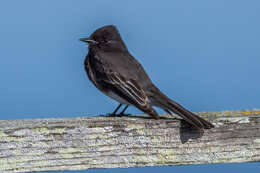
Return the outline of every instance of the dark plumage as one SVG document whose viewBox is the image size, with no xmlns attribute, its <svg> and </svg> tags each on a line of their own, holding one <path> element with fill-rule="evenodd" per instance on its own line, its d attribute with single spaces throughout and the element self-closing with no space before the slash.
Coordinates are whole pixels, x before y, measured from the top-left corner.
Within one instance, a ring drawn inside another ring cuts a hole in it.
<svg viewBox="0 0 260 173">
<path fill-rule="evenodd" d="M 207 129 L 215 127 L 211 123 L 190 112 L 166 96 L 154 85 L 142 66 L 128 51 L 118 31 L 115 26 L 110 25 L 97 29 L 89 38 L 79 39 L 82 41 L 89 43 L 89 51 L 84 63 L 87 74 L 89 78 L 98 89 L 108 96 L 118 101 L 120 104 L 114 112 L 115 113 L 122 104 L 135 106 L 144 112 L 157 119 L 159 118 L 158 114 L 151 106 L 156 106 L 161 108 L 168 112 L 173 112 L 177 114 L 190 124 L 198 128 L 203 129 L 203 128 Z"/>
</svg>

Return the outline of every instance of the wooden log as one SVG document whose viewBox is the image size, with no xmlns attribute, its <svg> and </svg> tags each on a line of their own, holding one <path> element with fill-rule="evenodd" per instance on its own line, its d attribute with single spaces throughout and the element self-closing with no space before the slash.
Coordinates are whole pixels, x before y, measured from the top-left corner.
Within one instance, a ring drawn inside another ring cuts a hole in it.
<svg viewBox="0 0 260 173">
<path fill-rule="evenodd" d="M 43 171 L 66 170 L 81 170 L 93 168 L 120 168 L 152 166 L 196 164 L 227 163 L 242 162 L 255 162 L 260 161 L 260 110 L 254 110 L 252 111 L 240 111 L 208 112 L 200 113 L 201 116 L 210 121 L 216 126 L 214 129 L 200 131 L 193 128 L 183 121 L 166 115 L 161 115 L 165 118 L 158 120 L 151 119 L 146 116 L 112 117 L 88 117 L 48 119 L 0 120 L 0 172 L 20 172 Z"/>
</svg>

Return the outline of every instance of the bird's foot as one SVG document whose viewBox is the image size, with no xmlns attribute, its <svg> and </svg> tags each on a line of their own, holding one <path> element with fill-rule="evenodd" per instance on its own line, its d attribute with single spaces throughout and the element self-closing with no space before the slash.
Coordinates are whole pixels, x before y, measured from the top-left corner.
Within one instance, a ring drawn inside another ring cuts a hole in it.
<svg viewBox="0 0 260 173">
<path fill-rule="evenodd" d="M 108 117 L 117 117 L 117 114 L 113 113 L 109 113 L 105 115 Z"/>
<path fill-rule="evenodd" d="M 132 114 L 119 113 L 120 114 L 109 113 L 105 115 L 108 117 L 118 117 L 129 116 Z"/>
<path fill-rule="evenodd" d="M 120 113 L 117 115 L 121 117 L 126 116 L 130 116 L 132 114 Z"/>
</svg>

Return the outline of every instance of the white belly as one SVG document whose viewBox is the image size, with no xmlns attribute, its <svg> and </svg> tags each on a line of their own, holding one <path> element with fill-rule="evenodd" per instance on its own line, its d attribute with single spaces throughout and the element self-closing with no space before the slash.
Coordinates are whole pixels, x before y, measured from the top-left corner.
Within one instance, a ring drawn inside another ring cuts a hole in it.
<svg viewBox="0 0 260 173">
<path fill-rule="evenodd" d="M 106 94 L 106 95 L 115 100 L 122 104 L 124 104 L 129 105 L 130 103 L 121 97 L 119 96 L 115 93 L 111 91 L 107 93 Z"/>
</svg>

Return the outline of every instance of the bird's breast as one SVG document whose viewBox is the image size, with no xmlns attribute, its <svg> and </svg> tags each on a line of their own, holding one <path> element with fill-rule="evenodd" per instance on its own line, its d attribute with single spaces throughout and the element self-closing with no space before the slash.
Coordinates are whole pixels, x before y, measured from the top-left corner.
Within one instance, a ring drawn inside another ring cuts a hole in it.
<svg viewBox="0 0 260 173">
<path fill-rule="evenodd" d="M 112 91 L 109 91 L 105 93 L 106 95 L 115 100 L 122 104 L 126 104 L 128 105 L 131 104 L 124 99 Z"/>
</svg>

